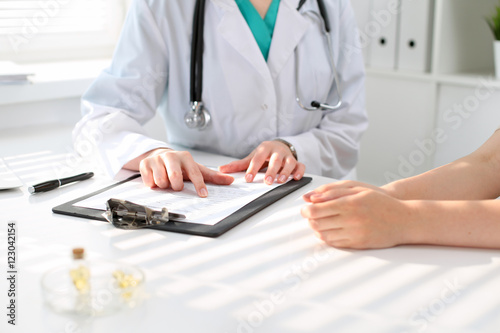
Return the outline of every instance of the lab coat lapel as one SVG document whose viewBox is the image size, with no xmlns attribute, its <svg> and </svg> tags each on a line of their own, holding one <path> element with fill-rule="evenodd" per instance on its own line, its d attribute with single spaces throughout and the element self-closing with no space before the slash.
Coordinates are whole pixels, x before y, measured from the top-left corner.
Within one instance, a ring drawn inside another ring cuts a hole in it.
<svg viewBox="0 0 500 333">
<path fill-rule="evenodd" d="M 298 1 L 290 0 L 281 0 L 274 32 L 268 59 L 268 65 L 273 77 L 276 78 L 289 58 L 290 58 L 298 44 L 306 32 L 310 24 L 296 9 Z"/>
<path fill-rule="evenodd" d="M 220 7 L 223 13 L 222 17 L 217 29 L 223 38 L 244 58 L 265 78 L 270 78 L 270 74 L 265 60 L 247 23 L 241 13 L 234 0 L 212 0 L 214 4 Z"/>
</svg>

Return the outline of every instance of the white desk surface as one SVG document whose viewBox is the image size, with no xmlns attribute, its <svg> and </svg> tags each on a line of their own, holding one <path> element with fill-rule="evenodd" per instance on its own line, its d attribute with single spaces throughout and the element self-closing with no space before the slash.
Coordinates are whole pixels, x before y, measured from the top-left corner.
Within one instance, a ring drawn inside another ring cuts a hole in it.
<svg viewBox="0 0 500 333">
<path fill-rule="evenodd" d="M 3 223 L 0 232 L 0 258 L 5 276 L 7 269 L 6 222 L 17 221 L 18 270 L 17 326 L 8 325 L 5 306 L 1 317 L 0 332 L 46 333 L 79 332 L 210 332 L 222 333 L 281 332 L 500 332 L 500 251 L 427 246 L 403 246 L 382 250 L 356 251 L 328 248 L 315 238 L 299 211 L 303 203 L 300 195 L 332 180 L 315 176 L 313 183 L 281 200 L 218 238 L 214 239 L 152 230 L 130 231 L 119 230 L 106 223 L 52 214 L 51 208 L 99 188 L 110 181 L 100 177 L 95 178 L 42 194 L 30 196 L 26 187 L 16 190 L 0 192 L 1 219 Z M 41 276 L 45 271 L 68 261 L 71 248 L 84 246 L 91 259 L 109 259 L 137 265 L 145 271 L 147 299 L 137 308 L 102 318 L 79 318 L 56 315 L 43 304 L 40 283 Z M 68 160 L 65 155 L 54 155 L 49 151 L 27 154 L 16 150 L 17 155 L 2 155 L 26 184 L 51 176 L 62 165 L 81 166 Z M 199 160 L 209 165 L 222 164 L 230 159 L 199 153 Z M 1 304 L 6 304 L 7 290 L 6 279 L 2 277 L 0 284 Z"/>
</svg>

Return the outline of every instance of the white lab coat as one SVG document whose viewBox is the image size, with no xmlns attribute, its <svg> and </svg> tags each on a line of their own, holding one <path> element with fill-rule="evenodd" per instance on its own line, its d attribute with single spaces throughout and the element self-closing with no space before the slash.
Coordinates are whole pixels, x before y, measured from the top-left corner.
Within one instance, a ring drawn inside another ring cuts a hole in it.
<svg viewBox="0 0 500 333">
<path fill-rule="evenodd" d="M 267 63 L 234 0 L 208 0 L 206 6 L 204 41 L 203 102 L 212 115 L 212 124 L 205 130 L 187 129 L 183 117 L 190 108 L 189 86 L 192 20 L 195 0 L 133 0 L 110 67 L 102 72 L 82 98 L 83 119 L 76 126 L 73 134 L 76 150 L 87 155 L 91 144 L 106 164 L 110 173 L 114 174 L 128 161 L 154 148 L 167 147 L 171 143 L 238 158 L 244 157 L 263 141 L 282 138 L 295 146 L 299 160 L 306 165 L 306 172 L 340 179 L 350 172 L 356 165 L 360 137 L 367 127 L 364 92 L 364 69 L 355 20 L 349 0 L 325 0 L 332 28 L 331 34 L 334 56 L 343 92 L 343 107 L 335 113 L 307 112 L 296 104 L 295 64 L 298 53 L 298 74 L 300 97 L 307 106 L 313 100 L 337 104 L 337 92 L 328 58 L 328 50 L 316 1 L 308 0 L 300 11 L 296 10 L 298 0 L 281 0 L 271 46 Z M 168 144 L 149 138 L 141 126 L 153 117 L 156 110 L 162 114 L 165 122 Z"/>
</svg>

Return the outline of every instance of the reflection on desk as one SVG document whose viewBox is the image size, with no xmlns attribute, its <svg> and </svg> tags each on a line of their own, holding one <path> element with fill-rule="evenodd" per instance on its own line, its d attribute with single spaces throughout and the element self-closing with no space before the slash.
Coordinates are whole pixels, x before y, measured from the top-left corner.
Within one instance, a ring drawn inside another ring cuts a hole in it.
<svg viewBox="0 0 500 333">
<path fill-rule="evenodd" d="M 273 332 L 498 332 L 500 323 L 500 285 L 500 251 L 426 246 L 402 246 L 386 250 L 352 251 L 330 248 L 315 238 L 307 223 L 300 215 L 302 193 L 334 180 L 315 176 L 311 184 L 272 205 L 220 237 L 215 239 L 151 230 L 129 231 L 116 229 L 107 223 L 51 214 L 52 207 L 100 188 L 111 180 L 100 177 L 32 197 L 22 188 L 22 196 L 0 192 L 0 201 L 5 212 L 4 221 L 16 221 L 19 278 L 17 286 L 18 321 L 15 329 L 2 322 L 0 331 L 25 332 L 137 332 L 205 332 L 228 333 Z M 89 260 L 106 259 L 137 265 L 145 272 L 147 300 L 137 308 L 110 316 L 91 318 L 61 316 L 51 312 L 42 302 L 40 280 L 43 272 L 70 261 L 68 254 L 76 245 L 86 248 Z M 39 161 L 11 166 L 14 171 L 20 167 L 20 178 L 29 179 L 29 169 L 43 163 Z M 228 162 L 229 158 L 201 153 L 204 164 L 218 165 Z M 4 278 L 0 288 L 8 290 Z M 34 161 L 41 156 L 32 155 Z"/>
</svg>

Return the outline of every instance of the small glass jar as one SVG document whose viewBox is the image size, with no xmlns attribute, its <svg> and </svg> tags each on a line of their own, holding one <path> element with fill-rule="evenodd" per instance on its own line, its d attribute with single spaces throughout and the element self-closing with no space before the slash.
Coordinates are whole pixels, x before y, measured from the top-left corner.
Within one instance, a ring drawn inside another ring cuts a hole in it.
<svg viewBox="0 0 500 333">
<path fill-rule="evenodd" d="M 144 273 L 138 267 L 113 261 L 88 261 L 84 263 L 76 259 L 73 263 L 57 267 L 45 273 L 41 281 L 43 297 L 47 305 L 57 313 L 66 314 L 75 314 L 95 316 L 101 316 L 136 307 L 143 300 L 143 287 L 145 279 Z M 80 270 L 88 268 L 88 289 L 83 285 L 76 283 L 71 273 L 75 270 Z"/>
</svg>

